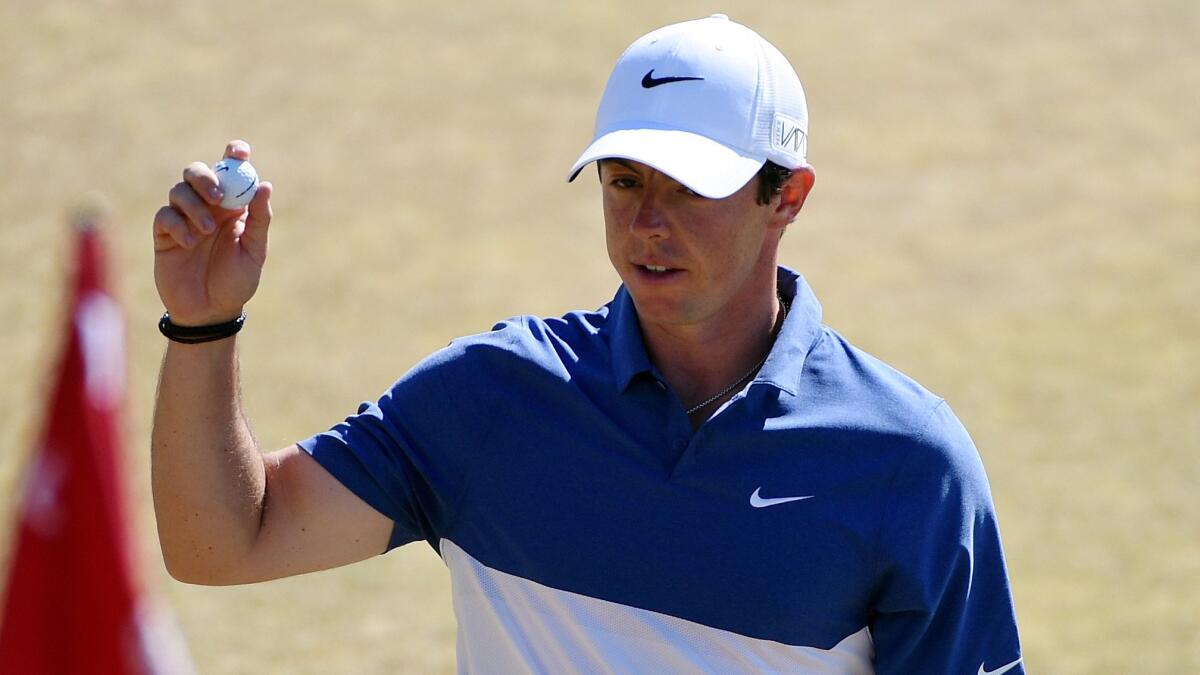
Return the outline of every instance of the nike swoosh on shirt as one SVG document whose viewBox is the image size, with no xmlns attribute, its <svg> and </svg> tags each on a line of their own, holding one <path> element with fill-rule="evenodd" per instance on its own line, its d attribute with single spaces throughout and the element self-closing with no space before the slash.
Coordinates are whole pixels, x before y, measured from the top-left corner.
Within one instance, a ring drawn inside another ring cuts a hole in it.
<svg viewBox="0 0 1200 675">
<path fill-rule="evenodd" d="M 1018 658 L 1018 659 L 1010 663 L 990 671 L 985 669 L 985 664 L 981 662 L 977 675 L 1000 675 L 1007 672 L 1015 667 L 1022 662 L 1023 658 Z"/>
<path fill-rule="evenodd" d="M 683 81 L 698 80 L 705 79 L 701 77 L 685 76 L 672 76 L 656 78 L 653 77 L 654 68 L 646 73 L 641 82 L 642 87 L 647 89 L 666 84 Z"/>
<path fill-rule="evenodd" d="M 752 507 L 761 508 L 796 501 L 808 499 L 814 495 L 790 497 L 770 498 L 764 498 L 760 497 L 761 486 L 754 491 L 750 497 L 750 503 Z"/>
</svg>

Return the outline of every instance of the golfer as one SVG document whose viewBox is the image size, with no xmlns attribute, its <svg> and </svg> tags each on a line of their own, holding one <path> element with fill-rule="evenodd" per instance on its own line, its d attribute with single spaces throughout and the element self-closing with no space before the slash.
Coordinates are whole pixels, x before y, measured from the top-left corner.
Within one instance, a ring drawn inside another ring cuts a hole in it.
<svg viewBox="0 0 1200 675">
<path fill-rule="evenodd" d="M 159 326 L 168 340 L 152 432 L 153 492 L 164 559 L 174 578 L 198 584 L 243 584 L 346 565 L 422 539 L 435 549 L 451 572 L 461 671 L 489 673 L 1022 673 L 1024 664 L 989 485 L 973 442 L 946 402 L 822 325 L 821 306 L 802 276 L 778 263 L 779 244 L 815 183 L 807 158 L 808 114 L 802 84 L 784 56 L 752 30 L 718 15 L 660 28 L 635 41 L 619 58 L 599 104 L 594 137 L 568 175 L 600 179 L 608 257 L 623 282 L 605 306 L 556 318 L 516 317 L 478 335 L 458 339 L 419 363 L 383 394 L 328 430 L 285 449 L 261 455 L 240 404 L 235 338 L 265 262 L 272 187 L 265 182 L 246 211 L 221 211 L 216 177 L 201 163 L 191 164 L 154 220 L 156 284 L 167 311 Z M 225 155 L 248 159 L 249 146 L 235 140 Z"/>
</svg>

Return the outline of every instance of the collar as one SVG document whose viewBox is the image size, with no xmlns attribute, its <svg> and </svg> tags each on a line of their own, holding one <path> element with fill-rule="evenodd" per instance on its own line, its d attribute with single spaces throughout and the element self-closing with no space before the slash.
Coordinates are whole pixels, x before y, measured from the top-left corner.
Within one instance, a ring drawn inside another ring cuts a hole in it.
<svg viewBox="0 0 1200 675">
<path fill-rule="evenodd" d="M 797 390 L 806 358 L 822 334 L 822 308 L 811 288 L 801 274 L 780 265 L 777 270 L 777 287 L 780 293 L 789 304 L 789 310 L 766 361 L 753 381 L 769 384 L 794 396 Z"/>
<path fill-rule="evenodd" d="M 618 391 L 623 393 L 629 386 L 634 378 L 643 373 L 652 373 L 656 372 L 646 352 L 634 302 L 623 283 L 610 304 L 609 323 L 614 327 L 611 348 L 614 379 Z"/>
<path fill-rule="evenodd" d="M 821 335 L 822 308 L 810 287 L 800 274 L 781 265 L 777 271 L 777 286 L 780 293 L 789 304 L 789 311 L 766 361 L 752 382 L 769 384 L 792 395 L 796 394 L 805 359 Z M 612 328 L 611 346 L 614 381 L 619 392 L 625 392 L 634 378 L 646 372 L 657 378 L 657 373 L 646 352 L 634 302 L 623 284 L 611 302 L 608 321 Z"/>
</svg>

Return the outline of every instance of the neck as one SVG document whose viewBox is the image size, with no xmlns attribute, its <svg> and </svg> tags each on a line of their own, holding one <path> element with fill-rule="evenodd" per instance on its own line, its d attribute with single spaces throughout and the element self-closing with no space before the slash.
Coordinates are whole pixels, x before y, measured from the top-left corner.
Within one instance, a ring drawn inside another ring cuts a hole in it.
<svg viewBox="0 0 1200 675">
<path fill-rule="evenodd" d="M 773 282 L 751 297 L 708 319 L 691 324 L 673 325 L 642 324 L 643 337 L 650 357 L 686 407 L 691 408 L 717 394 L 751 371 L 765 359 L 773 343 L 781 309 Z M 701 420 L 736 392 L 736 388 L 694 411 L 692 418 Z"/>
</svg>

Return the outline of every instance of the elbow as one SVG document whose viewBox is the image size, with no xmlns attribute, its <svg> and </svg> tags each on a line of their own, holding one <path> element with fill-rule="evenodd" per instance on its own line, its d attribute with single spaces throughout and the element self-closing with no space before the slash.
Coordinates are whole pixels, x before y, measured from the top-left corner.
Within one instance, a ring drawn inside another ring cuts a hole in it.
<svg viewBox="0 0 1200 675">
<path fill-rule="evenodd" d="M 158 531 L 158 544 L 165 570 L 175 580 L 186 584 L 210 586 L 223 586 L 247 583 L 244 579 L 250 557 L 248 545 L 236 546 L 234 537 L 215 535 L 206 530 L 169 525 L 160 517 Z"/>
<path fill-rule="evenodd" d="M 182 564 L 170 556 L 164 555 L 164 564 L 169 575 L 175 580 L 183 583 L 197 585 L 217 585 L 214 580 L 215 576 L 199 566 Z"/>
<path fill-rule="evenodd" d="M 214 586 L 223 586 L 234 585 L 245 582 L 239 581 L 235 575 L 231 573 L 228 567 L 219 565 L 210 560 L 205 560 L 203 556 L 195 553 L 172 553 L 163 548 L 163 560 L 166 570 L 171 577 L 177 581 L 191 585 Z"/>
</svg>

